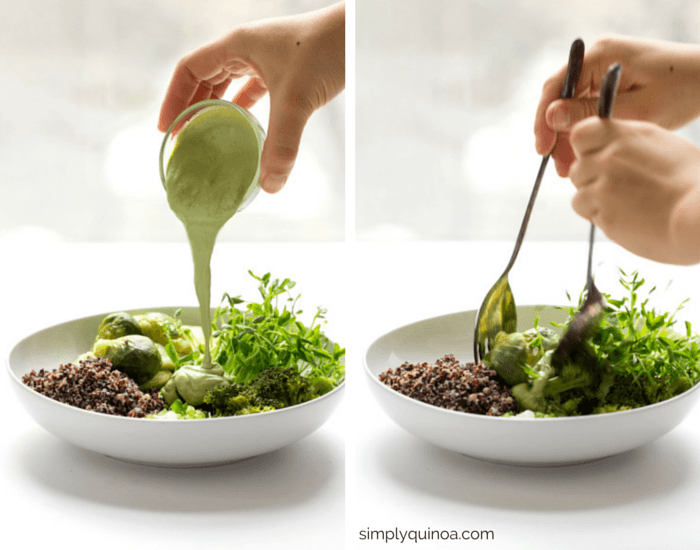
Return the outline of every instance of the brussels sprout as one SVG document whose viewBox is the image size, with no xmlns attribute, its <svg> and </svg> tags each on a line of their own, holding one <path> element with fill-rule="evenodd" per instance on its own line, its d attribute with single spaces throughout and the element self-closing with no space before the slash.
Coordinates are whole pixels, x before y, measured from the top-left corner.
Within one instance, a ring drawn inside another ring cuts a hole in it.
<svg viewBox="0 0 700 550">
<path fill-rule="evenodd" d="M 558 336 L 553 330 L 546 328 L 534 329 L 534 328 L 522 333 L 511 333 L 499 332 L 494 341 L 494 347 L 484 356 L 484 363 L 496 371 L 501 379 L 509 386 L 527 382 L 533 368 L 545 352 L 552 350 L 558 345 Z"/>
<path fill-rule="evenodd" d="M 526 382 L 528 379 L 528 374 L 527 370 L 528 364 L 528 347 L 526 337 L 521 333 L 514 333 L 508 334 L 501 332 L 495 337 L 495 346 L 488 352 L 484 358 L 484 363 L 497 372 L 501 379 L 510 386 Z"/>
<path fill-rule="evenodd" d="M 134 317 L 137 322 L 143 335 L 147 336 L 154 342 L 165 346 L 169 341 L 178 339 L 184 336 L 179 328 L 175 319 L 165 314 L 158 312 L 153 312 L 142 315 L 138 315 Z"/>
<path fill-rule="evenodd" d="M 147 391 L 153 388 L 162 388 L 170 379 L 172 375 L 172 372 L 165 370 L 160 370 L 147 382 L 138 387 L 143 391 Z"/>
<path fill-rule="evenodd" d="M 131 335 L 112 340 L 98 340 L 94 345 L 92 350 L 95 356 L 109 359 L 114 367 L 129 376 L 139 385 L 143 384 L 150 380 L 161 368 L 162 363 L 160 354 L 152 340 L 142 335 Z"/>
<path fill-rule="evenodd" d="M 101 323 L 98 329 L 98 339 L 105 339 L 109 340 L 131 335 L 141 335 L 142 333 L 140 326 L 133 316 L 125 312 L 119 312 L 108 315 Z"/>
<path fill-rule="evenodd" d="M 224 376 L 225 372 L 218 364 L 212 364 L 211 368 L 207 369 L 202 366 L 188 365 L 184 365 L 174 372 L 171 378 L 162 389 L 161 394 L 166 403 L 170 404 L 179 399 L 193 406 L 200 406 L 204 401 L 204 396 L 208 390 L 215 387 L 223 384 L 227 385 L 231 382 Z"/>
</svg>

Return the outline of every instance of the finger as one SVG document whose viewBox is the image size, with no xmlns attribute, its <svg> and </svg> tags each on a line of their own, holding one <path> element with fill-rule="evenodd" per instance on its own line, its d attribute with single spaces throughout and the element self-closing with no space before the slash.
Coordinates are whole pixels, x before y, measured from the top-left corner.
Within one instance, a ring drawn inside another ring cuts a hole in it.
<svg viewBox="0 0 700 550">
<path fill-rule="evenodd" d="M 226 49 L 221 42 L 214 42 L 198 49 L 183 58 L 178 62 L 168 87 L 162 104 L 159 118 L 158 127 L 161 131 L 165 131 L 180 113 L 191 104 L 202 83 L 207 82 L 211 88 L 226 82 L 230 75 L 226 68 L 227 56 Z"/>
<path fill-rule="evenodd" d="M 587 220 L 592 221 L 598 217 L 599 211 L 597 200 L 597 190 L 595 185 L 587 186 L 577 191 L 572 200 L 572 208 L 577 214 Z"/>
<path fill-rule="evenodd" d="M 617 125 L 616 121 L 597 117 L 589 117 L 573 127 L 569 135 L 569 140 L 577 159 L 578 158 L 598 152 L 610 143 L 617 136 Z"/>
<path fill-rule="evenodd" d="M 569 169 L 571 165 L 575 160 L 575 155 L 567 135 L 565 134 L 560 134 L 553 152 L 552 151 L 552 156 L 554 159 L 557 172 L 561 177 L 568 177 Z"/>
<path fill-rule="evenodd" d="M 536 112 L 534 129 L 536 141 L 536 150 L 540 155 L 544 155 L 550 152 L 554 145 L 556 136 L 555 132 L 548 127 L 545 116 L 548 106 L 560 96 L 566 73 L 566 65 L 564 67 L 544 83 L 539 104 Z"/>
<path fill-rule="evenodd" d="M 261 158 L 261 188 L 269 193 L 276 193 L 282 189 L 295 162 L 303 130 L 311 112 L 292 102 L 278 100 L 271 96 L 271 107 L 268 132 Z"/>
<path fill-rule="evenodd" d="M 583 160 L 580 160 L 573 163 L 569 171 L 569 177 L 571 181 L 578 190 L 588 186 L 593 185 L 598 181 L 600 174 L 598 164 L 591 162 L 587 157 Z"/>
<path fill-rule="evenodd" d="M 586 118 L 598 115 L 598 97 L 570 100 L 557 100 L 551 103 L 547 109 L 545 116 L 546 122 L 550 129 L 556 131 L 568 131 L 576 124 Z M 617 95 L 611 117 L 616 119 L 631 120 L 651 120 L 651 107 L 656 100 L 653 91 L 645 89 L 628 92 L 622 92 Z"/>
<path fill-rule="evenodd" d="M 554 145 L 557 130 L 550 126 L 551 121 L 547 121 L 547 113 L 552 103 L 560 99 L 562 89 L 566 73 L 568 67 L 564 66 L 545 83 L 537 111 L 535 127 L 536 141 L 536 148 L 539 154 L 546 154 Z M 586 52 L 578 82 L 575 89 L 574 97 L 579 100 L 591 96 L 597 89 L 610 63 L 605 60 L 606 53 L 603 47 L 595 47 Z M 575 122 L 571 117 L 569 127 L 574 126 Z M 598 110 L 594 108 L 593 115 Z M 584 109 L 591 109 L 587 105 Z"/>
<path fill-rule="evenodd" d="M 200 83 L 200 84 L 194 94 L 190 100 L 190 103 L 193 104 L 198 102 L 207 100 L 211 98 L 213 87 L 210 83 L 204 81 Z"/>
<path fill-rule="evenodd" d="M 551 103 L 547 109 L 545 116 L 546 122 L 549 128 L 554 131 L 569 131 L 572 126 L 586 118 L 597 115 L 597 98 L 586 98 L 584 99 L 562 100 L 557 100 Z"/>
<path fill-rule="evenodd" d="M 210 84 L 206 82 L 202 82 L 197 89 L 190 101 L 189 104 L 194 104 L 198 102 L 203 101 L 210 99 L 212 92 L 213 88 Z M 172 134 L 173 136 L 177 135 L 182 128 L 192 117 L 191 115 L 186 117 L 179 121 L 177 125 L 173 129 Z"/>
<path fill-rule="evenodd" d="M 234 77 L 230 76 L 213 87 L 211 97 L 217 99 L 222 99 L 225 93 Z"/>
<path fill-rule="evenodd" d="M 244 108 L 248 109 L 253 106 L 256 102 L 266 94 L 268 90 L 263 81 L 260 78 L 254 77 L 249 79 L 233 99 L 233 103 L 234 103 Z"/>
</svg>

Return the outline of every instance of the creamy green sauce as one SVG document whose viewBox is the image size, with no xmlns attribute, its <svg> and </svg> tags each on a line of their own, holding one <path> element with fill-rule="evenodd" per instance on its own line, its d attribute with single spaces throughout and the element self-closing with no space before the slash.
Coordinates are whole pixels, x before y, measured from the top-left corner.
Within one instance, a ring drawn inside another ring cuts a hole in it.
<svg viewBox="0 0 700 550">
<path fill-rule="evenodd" d="M 177 134 L 172 152 L 165 171 L 165 187 L 169 206 L 185 226 L 191 249 L 194 266 L 194 283 L 200 311 L 201 323 L 205 341 L 205 355 L 202 367 L 208 369 L 212 368 L 210 347 L 211 329 L 210 301 L 211 277 L 210 263 L 217 234 L 224 225 L 238 210 L 259 177 L 260 145 L 257 133 L 245 115 L 236 109 L 225 106 L 212 106 L 193 117 Z"/>
</svg>

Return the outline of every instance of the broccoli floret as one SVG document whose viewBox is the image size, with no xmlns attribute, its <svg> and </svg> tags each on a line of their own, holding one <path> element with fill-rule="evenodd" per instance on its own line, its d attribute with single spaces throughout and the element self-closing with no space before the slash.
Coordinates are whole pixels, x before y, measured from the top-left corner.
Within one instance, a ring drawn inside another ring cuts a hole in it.
<svg viewBox="0 0 700 550">
<path fill-rule="evenodd" d="M 279 408 L 290 406 L 306 401 L 311 393 L 311 383 L 297 371 L 291 369 L 269 368 L 258 375 L 249 387 L 262 405 L 269 405 Z"/>
<path fill-rule="evenodd" d="M 677 377 L 671 380 L 667 377 L 636 377 L 630 374 L 622 375 L 618 374 L 615 384 L 606 397 L 604 406 L 623 410 L 640 407 L 666 400 L 676 396 L 691 388 L 694 384 L 688 377 Z"/>
<path fill-rule="evenodd" d="M 204 403 L 210 407 L 212 411 L 212 416 L 216 417 L 241 415 L 250 413 L 252 408 L 257 408 L 270 407 L 266 410 L 274 409 L 270 405 L 261 403 L 251 388 L 238 384 L 234 384 L 218 386 L 208 390 L 204 397 Z"/>
<path fill-rule="evenodd" d="M 648 404 L 648 399 L 643 385 L 631 375 L 619 375 L 618 373 L 615 385 L 611 389 L 607 396 L 603 406 L 615 407 L 636 408 Z"/>
<path fill-rule="evenodd" d="M 204 403 L 210 408 L 212 416 L 229 416 L 251 414 L 279 409 L 291 406 L 313 399 L 334 388 L 336 384 L 325 378 L 318 378 L 310 380 L 302 376 L 298 371 L 291 369 L 269 368 L 260 373 L 249 385 L 234 383 L 215 387 L 208 391 L 204 398 Z"/>
<path fill-rule="evenodd" d="M 329 378 L 320 376 L 309 379 L 309 389 L 303 397 L 303 401 L 309 401 L 325 394 L 331 391 L 337 387 L 337 383 Z"/>
<path fill-rule="evenodd" d="M 588 413 L 605 399 L 614 381 L 614 373 L 608 365 L 601 365 L 595 359 L 590 348 L 584 345 L 571 360 L 555 368 L 552 364 L 553 351 L 547 351 L 533 369 L 533 375 L 529 381 L 513 386 L 512 392 L 521 409 L 560 416 L 569 416 Z"/>
</svg>

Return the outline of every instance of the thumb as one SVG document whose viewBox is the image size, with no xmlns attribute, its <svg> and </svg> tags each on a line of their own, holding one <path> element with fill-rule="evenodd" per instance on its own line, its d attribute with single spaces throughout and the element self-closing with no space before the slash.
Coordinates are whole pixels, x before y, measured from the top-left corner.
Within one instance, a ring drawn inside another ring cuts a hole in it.
<svg viewBox="0 0 700 550">
<path fill-rule="evenodd" d="M 270 114 L 267 137 L 263 149 L 261 157 L 261 188 L 268 193 L 276 193 L 282 189 L 295 163 L 302 134 L 311 113 L 292 102 L 285 101 L 271 95 Z"/>
<path fill-rule="evenodd" d="M 547 124 L 552 130 L 559 131 L 567 131 L 578 122 L 588 117 L 597 116 L 597 108 L 598 98 L 586 98 L 584 99 L 562 99 L 552 102 L 549 106 L 546 112 L 545 119 Z"/>
</svg>

